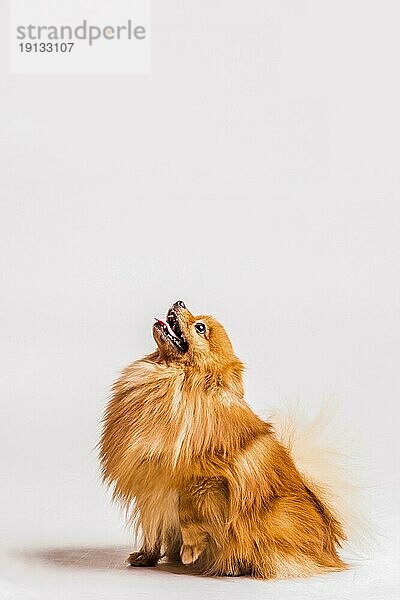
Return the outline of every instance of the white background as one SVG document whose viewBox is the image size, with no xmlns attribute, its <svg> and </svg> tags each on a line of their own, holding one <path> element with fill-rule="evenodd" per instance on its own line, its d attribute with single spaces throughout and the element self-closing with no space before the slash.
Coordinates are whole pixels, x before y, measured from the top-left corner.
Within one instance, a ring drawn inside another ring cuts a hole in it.
<svg viewBox="0 0 400 600">
<path fill-rule="evenodd" d="M 0 298 L 2 369 L 1 404 L 1 542 L 4 547 L 2 599 L 173 598 L 186 593 L 199 598 L 395 598 L 399 590 L 398 554 L 399 398 L 399 297 L 400 215 L 398 37 L 400 10 L 396 1 L 232 0 L 194 2 L 152 0 L 152 74 L 144 76 L 20 76 L 8 74 L 7 7 L 0 6 L 3 47 L 0 84 L 1 294 Z M 239 357 L 247 364 L 247 400 L 263 416 L 286 400 L 300 400 L 313 410 L 325 397 L 340 399 L 348 429 L 362 440 L 361 462 L 375 497 L 373 519 L 380 542 L 369 563 L 347 572 L 309 580 L 275 583 L 233 579 L 206 580 L 154 570 L 124 571 L 125 550 L 114 549 L 129 542 L 119 515 L 99 483 L 95 445 L 110 384 L 124 365 L 152 350 L 151 324 L 154 315 L 162 316 L 171 302 L 181 297 L 193 311 L 213 313 L 227 327 Z"/>
</svg>

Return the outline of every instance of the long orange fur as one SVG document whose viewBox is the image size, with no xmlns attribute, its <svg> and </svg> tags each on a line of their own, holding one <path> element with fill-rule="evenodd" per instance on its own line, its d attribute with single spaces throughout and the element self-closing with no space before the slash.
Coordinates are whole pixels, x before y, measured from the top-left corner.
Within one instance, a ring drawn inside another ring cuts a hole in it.
<svg viewBox="0 0 400 600">
<path fill-rule="evenodd" d="M 260 419 L 245 402 L 242 380 L 243 365 L 236 356 L 224 328 L 211 316 L 193 316 L 183 304 L 175 303 L 174 311 L 188 347 L 186 352 L 180 352 L 157 324 L 152 330 L 158 349 L 152 354 L 129 365 L 113 386 L 113 395 L 106 410 L 100 445 L 100 454 L 104 480 L 113 487 L 114 497 L 127 509 L 130 518 L 141 532 L 142 548 L 128 557 L 132 566 L 154 566 L 163 555 L 193 565 L 197 572 L 210 575 L 249 575 L 261 578 L 280 578 L 310 575 L 347 568 L 336 552 L 345 537 L 341 524 L 324 503 L 318 492 L 297 470 L 289 450 L 278 441 L 270 424 Z M 194 326 L 199 322 L 205 323 L 206 331 L 200 335 Z"/>
</svg>

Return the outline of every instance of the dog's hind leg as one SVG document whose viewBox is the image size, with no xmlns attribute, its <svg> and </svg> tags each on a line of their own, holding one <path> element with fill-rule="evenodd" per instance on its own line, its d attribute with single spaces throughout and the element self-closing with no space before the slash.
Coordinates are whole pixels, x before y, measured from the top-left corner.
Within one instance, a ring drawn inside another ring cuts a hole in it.
<svg viewBox="0 0 400 600">
<path fill-rule="evenodd" d="M 179 499 L 179 520 L 182 538 L 181 559 L 184 564 L 192 564 L 202 555 L 206 548 L 209 550 L 216 535 L 220 535 L 224 528 L 226 520 L 227 500 L 226 483 L 218 478 L 195 478 L 188 485 L 186 489 L 180 492 Z"/>
</svg>

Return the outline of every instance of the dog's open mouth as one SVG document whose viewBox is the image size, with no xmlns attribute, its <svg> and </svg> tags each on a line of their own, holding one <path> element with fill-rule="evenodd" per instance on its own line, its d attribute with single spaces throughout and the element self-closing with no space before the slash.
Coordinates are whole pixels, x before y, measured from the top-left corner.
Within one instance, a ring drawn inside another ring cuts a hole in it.
<svg viewBox="0 0 400 600">
<path fill-rule="evenodd" d="M 186 352 L 188 348 L 188 344 L 182 332 L 179 321 L 179 317 L 173 307 L 169 311 L 165 322 L 157 318 L 156 319 L 155 327 L 161 331 L 165 338 L 177 349 L 182 353 Z"/>
</svg>

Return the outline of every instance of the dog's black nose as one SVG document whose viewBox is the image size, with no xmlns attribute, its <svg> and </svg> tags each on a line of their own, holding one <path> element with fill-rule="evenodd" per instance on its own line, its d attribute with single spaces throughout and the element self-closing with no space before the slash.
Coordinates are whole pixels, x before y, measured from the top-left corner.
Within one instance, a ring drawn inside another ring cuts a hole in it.
<svg viewBox="0 0 400 600">
<path fill-rule="evenodd" d="M 179 308 L 185 309 L 186 307 L 183 301 L 179 300 L 178 301 L 174 303 L 174 307 Z"/>
</svg>

